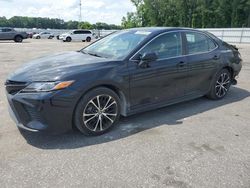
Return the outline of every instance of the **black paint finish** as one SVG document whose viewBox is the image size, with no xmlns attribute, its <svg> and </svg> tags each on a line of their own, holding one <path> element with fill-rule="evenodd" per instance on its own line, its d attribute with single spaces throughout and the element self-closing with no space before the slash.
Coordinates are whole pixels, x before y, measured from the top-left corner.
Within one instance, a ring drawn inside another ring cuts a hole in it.
<svg viewBox="0 0 250 188">
<path fill-rule="evenodd" d="M 92 56 L 81 52 L 67 52 L 37 59 L 27 64 L 9 76 L 6 82 L 7 96 L 10 106 L 10 112 L 16 122 L 20 127 L 31 131 L 64 132 L 72 128 L 72 119 L 76 105 L 81 97 L 91 89 L 102 86 L 107 87 L 115 91 L 121 99 L 122 109 L 122 115 L 126 116 L 137 113 L 204 96 L 209 91 L 212 80 L 218 71 L 224 68 L 230 69 L 234 79 L 239 73 L 241 69 L 241 59 L 239 53 L 236 49 L 212 35 L 211 34 L 191 29 L 181 28 L 137 28 L 130 31 L 145 31 L 151 33 L 144 41 L 122 60 L 116 60 Z M 159 59 L 149 63 L 147 67 L 142 67 L 138 66 L 139 61 L 137 57 L 137 52 L 146 44 L 159 35 L 173 31 L 182 33 L 182 55 L 178 57 L 166 59 Z M 213 50 L 209 52 L 199 54 L 187 55 L 186 42 L 184 36 L 185 31 L 190 32 L 198 32 L 207 36 L 215 42 L 217 47 Z M 33 82 L 40 81 L 67 81 L 70 80 L 75 80 L 74 84 L 65 89 L 57 91 L 37 93 L 22 93 L 20 89 Z"/>
</svg>

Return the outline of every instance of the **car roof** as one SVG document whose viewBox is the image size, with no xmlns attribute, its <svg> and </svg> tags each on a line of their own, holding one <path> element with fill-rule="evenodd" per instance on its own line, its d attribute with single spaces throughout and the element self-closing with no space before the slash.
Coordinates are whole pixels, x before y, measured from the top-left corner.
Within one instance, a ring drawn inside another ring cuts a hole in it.
<svg viewBox="0 0 250 188">
<path fill-rule="evenodd" d="M 90 31 L 91 33 L 91 30 L 83 29 L 77 29 L 72 31 Z"/>
<path fill-rule="evenodd" d="M 160 33 L 170 31 L 178 31 L 182 30 L 197 31 L 201 31 L 199 30 L 193 29 L 193 28 L 177 27 L 141 27 L 137 28 L 127 29 L 129 31 L 141 31 L 155 33 Z"/>
</svg>

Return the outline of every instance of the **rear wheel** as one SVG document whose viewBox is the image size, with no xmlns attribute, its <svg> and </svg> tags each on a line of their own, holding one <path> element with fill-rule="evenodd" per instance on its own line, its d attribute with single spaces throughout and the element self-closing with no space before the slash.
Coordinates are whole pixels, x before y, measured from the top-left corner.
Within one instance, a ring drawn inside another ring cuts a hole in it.
<svg viewBox="0 0 250 188">
<path fill-rule="evenodd" d="M 87 37 L 86 40 L 87 42 L 91 42 L 91 37 Z"/>
<path fill-rule="evenodd" d="M 72 41 L 71 37 L 67 37 L 66 40 L 67 42 L 71 42 Z"/>
<path fill-rule="evenodd" d="M 19 43 L 23 41 L 23 37 L 21 36 L 16 36 L 14 40 L 15 42 L 19 42 Z"/>
<path fill-rule="evenodd" d="M 79 102 L 76 108 L 74 119 L 75 125 L 80 131 L 86 135 L 99 135 L 103 134 L 108 131 L 116 124 L 119 119 L 120 115 L 120 102 L 119 98 L 116 93 L 109 89 L 105 88 L 97 88 L 87 93 Z"/>
<path fill-rule="evenodd" d="M 227 94 L 232 83 L 231 74 L 227 69 L 222 69 L 217 75 L 212 84 L 210 91 L 207 96 L 209 98 L 217 100 L 220 99 L 224 98 Z"/>
</svg>

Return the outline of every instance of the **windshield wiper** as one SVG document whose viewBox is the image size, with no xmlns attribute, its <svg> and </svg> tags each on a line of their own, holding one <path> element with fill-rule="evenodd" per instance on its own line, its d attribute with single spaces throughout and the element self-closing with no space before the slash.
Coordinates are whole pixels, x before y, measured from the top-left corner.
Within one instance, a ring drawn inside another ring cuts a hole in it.
<svg viewBox="0 0 250 188">
<path fill-rule="evenodd" d="M 97 57 L 102 57 L 102 56 L 95 53 L 88 52 L 84 51 L 80 51 L 85 54 L 86 54 Z"/>
</svg>

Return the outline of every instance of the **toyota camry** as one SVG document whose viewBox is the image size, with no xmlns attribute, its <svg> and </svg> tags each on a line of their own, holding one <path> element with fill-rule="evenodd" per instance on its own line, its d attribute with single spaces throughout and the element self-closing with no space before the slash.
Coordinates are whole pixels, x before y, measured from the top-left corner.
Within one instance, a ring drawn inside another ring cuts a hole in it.
<svg viewBox="0 0 250 188">
<path fill-rule="evenodd" d="M 136 28 L 116 32 L 101 39 L 78 51 L 64 52 L 33 60 L 8 76 L 5 85 L 11 115 L 18 127 L 35 132 L 42 132 L 55 133 L 67 131 L 75 127 L 81 132 L 87 135 L 100 135 L 110 130 L 118 121 L 120 116 L 127 116 L 138 113 L 159 108 L 204 96 L 214 100 L 223 99 L 228 93 L 230 86 L 237 83 L 236 79 L 242 67 L 242 60 L 237 48 L 221 40 L 209 33 L 197 30 L 185 28 Z"/>
</svg>

